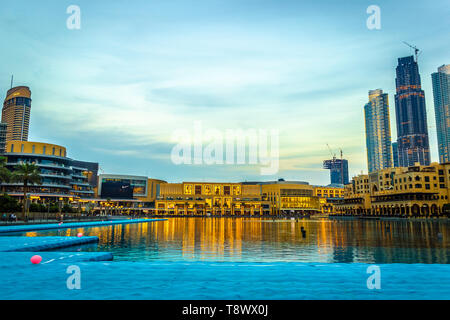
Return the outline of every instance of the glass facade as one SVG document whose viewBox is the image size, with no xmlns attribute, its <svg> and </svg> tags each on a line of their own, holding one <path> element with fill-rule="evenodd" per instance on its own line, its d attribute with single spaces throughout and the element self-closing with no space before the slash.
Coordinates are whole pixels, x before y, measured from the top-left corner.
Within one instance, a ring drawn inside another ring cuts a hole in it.
<svg viewBox="0 0 450 320">
<path fill-rule="evenodd" d="M 65 148 L 58 146 L 53 147 L 53 145 L 42 146 L 42 143 L 32 142 L 7 142 L 11 144 L 10 151 L 6 153 L 7 160 L 6 167 L 14 172 L 16 166 L 22 163 L 34 163 L 39 169 L 42 184 L 38 185 L 29 185 L 29 193 L 43 197 L 61 197 L 70 198 L 74 196 L 85 198 L 93 197 L 94 193 L 93 188 L 88 182 L 88 176 L 90 172 L 86 169 L 73 167 L 73 160 L 65 156 Z M 14 195 L 21 195 L 23 191 L 23 187 L 21 183 L 4 182 L 2 186 L 7 193 Z M 45 150 L 50 148 L 58 150 L 57 155 L 45 154 Z M 34 153 L 37 148 L 42 148 L 44 153 L 38 152 Z"/>
<path fill-rule="evenodd" d="M 29 126 L 31 107 L 31 92 L 29 88 L 24 86 L 20 86 L 18 87 L 14 87 L 7 91 L 7 95 L 4 101 L 2 112 L 2 122 L 7 124 L 6 141 L 27 141 L 28 139 Z"/>
<path fill-rule="evenodd" d="M 422 165 L 430 165 L 430 154 L 425 101 L 424 92 L 421 88 L 421 81 L 417 63 L 411 55 L 410 57 L 399 58 L 396 70 L 396 93 L 395 98 L 396 116 L 398 140 L 397 139 L 398 147 L 399 166 L 403 167 L 414 166 L 417 161 Z"/>
<path fill-rule="evenodd" d="M 111 198 L 120 198 L 121 193 L 116 190 L 119 186 L 124 189 L 128 187 L 131 188 L 131 192 L 128 194 L 127 192 L 129 198 L 138 197 L 145 197 L 147 194 L 147 188 L 148 178 L 146 177 L 131 176 L 113 175 L 99 175 L 99 193 L 102 198 L 110 197 Z M 110 188 L 112 191 L 108 191 Z"/>
<path fill-rule="evenodd" d="M 392 145 L 393 161 L 393 166 L 395 167 L 399 167 L 398 154 L 398 146 L 397 142 L 393 142 Z"/>
<path fill-rule="evenodd" d="M 432 74 L 432 81 L 435 111 L 437 135 L 438 141 L 439 159 L 441 163 L 450 162 L 450 154 L 449 156 L 450 148 L 450 65 L 444 65 L 438 68 L 438 72 Z"/>
<path fill-rule="evenodd" d="M 364 107 L 366 135 L 366 141 L 368 164 L 368 171 L 371 172 L 382 169 L 392 167 L 392 153 L 391 136 L 389 110 L 388 94 L 385 93 L 380 89 L 369 91 L 369 102 Z"/>
<path fill-rule="evenodd" d="M 329 169 L 330 171 L 330 176 L 331 184 L 337 184 L 344 185 L 349 183 L 348 168 L 348 160 L 344 159 L 338 159 L 334 158 L 330 160 L 325 160 L 323 164 L 324 169 Z"/>
</svg>

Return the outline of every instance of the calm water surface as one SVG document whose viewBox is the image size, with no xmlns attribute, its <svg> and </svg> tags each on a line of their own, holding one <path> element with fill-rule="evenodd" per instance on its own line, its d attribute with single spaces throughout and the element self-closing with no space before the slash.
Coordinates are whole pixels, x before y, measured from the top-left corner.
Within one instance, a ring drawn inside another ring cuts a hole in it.
<svg viewBox="0 0 450 320">
<path fill-rule="evenodd" d="M 92 245 L 67 248 L 66 251 L 108 251 L 113 253 L 115 260 L 141 261 L 168 260 L 173 261 L 190 260 L 239 261 L 258 261 L 263 262 L 282 261 L 315 262 L 412 263 L 450 263 L 450 223 L 445 221 L 377 221 L 357 220 L 337 221 L 324 219 L 320 220 L 269 220 L 249 218 L 169 218 L 168 220 L 149 223 L 107 226 L 101 227 L 66 229 L 23 233 L 28 236 L 51 236 L 58 235 L 75 236 L 80 232 L 87 236 L 98 236 L 100 240 L 98 245 Z M 306 230 L 306 237 L 302 237 L 301 226 Z"/>
</svg>

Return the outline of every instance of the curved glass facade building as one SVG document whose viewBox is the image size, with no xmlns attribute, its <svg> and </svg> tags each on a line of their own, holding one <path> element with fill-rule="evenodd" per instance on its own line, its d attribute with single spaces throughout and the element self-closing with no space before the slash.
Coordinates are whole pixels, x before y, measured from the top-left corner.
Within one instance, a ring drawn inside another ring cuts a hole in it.
<svg viewBox="0 0 450 320">
<path fill-rule="evenodd" d="M 72 166 L 73 160 L 67 157 L 66 148 L 58 145 L 36 142 L 12 141 L 8 141 L 6 147 L 6 154 L 7 160 L 6 167 L 13 171 L 18 164 L 25 163 L 34 163 L 39 167 L 42 185 L 29 185 L 28 192 L 36 198 L 46 199 L 75 198 L 93 197 L 94 193 L 92 186 L 88 182 L 89 171 L 84 168 Z M 13 196 L 23 197 L 23 188 L 21 183 L 6 182 L 1 185 L 7 193 Z"/>
<path fill-rule="evenodd" d="M 2 112 L 2 123 L 7 123 L 6 141 L 27 141 L 28 137 L 30 117 L 31 107 L 31 92 L 29 88 L 25 86 L 18 86 L 7 91 L 7 95 L 4 101 Z"/>
<path fill-rule="evenodd" d="M 417 161 L 421 165 L 430 165 L 430 153 L 424 92 L 421 87 L 421 81 L 417 63 L 412 56 L 398 58 L 398 65 L 396 69 L 396 93 L 395 98 L 396 116 L 398 140 L 397 139 L 399 167 L 405 167 L 414 166 Z"/>
</svg>

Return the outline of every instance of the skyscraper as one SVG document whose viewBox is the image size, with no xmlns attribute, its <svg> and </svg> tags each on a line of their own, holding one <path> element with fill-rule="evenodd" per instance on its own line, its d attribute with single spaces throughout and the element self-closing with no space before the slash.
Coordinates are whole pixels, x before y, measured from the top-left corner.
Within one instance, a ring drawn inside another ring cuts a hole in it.
<svg viewBox="0 0 450 320">
<path fill-rule="evenodd" d="M 2 154 L 6 152 L 6 142 L 7 124 L 5 123 L 0 123 L 0 154 Z"/>
<path fill-rule="evenodd" d="M 330 171 L 330 176 L 331 184 L 340 184 L 344 185 L 349 183 L 348 168 L 348 160 L 344 159 L 338 159 L 334 156 L 333 159 L 324 161 L 323 164 L 324 169 L 329 169 Z"/>
<path fill-rule="evenodd" d="M 364 107 L 366 135 L 366 141 L 368 165 L 368 171 L 371 172 L 387 168 L 392 167 L 392 154 L 391 135 L 390 124 L 389 107 L 388 94 L 384 92 L 380 89 L 369 91 L 369 102 Z"/>
<path fill-rule="evenodd" d="M 432 81 L 435 111 L 437 135 L 438 141 L 439 157 L 440 163 L 450 162 L 450 85 L 450 65 L 443 65 L 437 69 L 439 71 L 432 74 Z"/>
<path fill-rule="evenodd" d="M 412 56 L 398 58 L 398 65 L 396 69 L 396 87 L 395 104 L 397 129 L 398 139 L 397 138 L 398 148 L 399 166 L 403 167 L 412 166 L 417 162 L 423 165 L 430 165 L 430 158 L 429 143 L 425 102 L 424 92 L 421 88 L 421 81 L 417 63 Z"/>
<path fill-rule="evenodd" d="M 392 145 L 393 161 L 393 166 L 395 167 L 399 167 L 398 154 L 398 146 L 397 142 L 393 142 Z"/>
<path fill-rule="evenodd" d="M 31 92 L 29 88 L 24 86 L 19 86 L 10 89 L 7 93 L 2 110 L 2 122 L 7 124 L 6 140 L 9 141 L 13 140 L 24 141 L 28 140 L 29 125 L 31 105 Z"/>
</svg>

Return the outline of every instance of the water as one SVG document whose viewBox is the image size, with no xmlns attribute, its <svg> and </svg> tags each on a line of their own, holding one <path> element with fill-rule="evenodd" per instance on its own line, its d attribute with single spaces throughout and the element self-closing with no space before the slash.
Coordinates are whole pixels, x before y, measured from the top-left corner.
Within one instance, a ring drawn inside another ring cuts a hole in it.
<svg viewBox="0 0 450 320">
<path fill-rule="evenodd" d="M 169 218 L 169 220 L 149 223 L 55 230 L 21 233 L 28 236 L 75 236 L 80 232 L 87 236 L 99 236 L 99 244 L 67 248 L 66 251 L 108 251 L 114 253 L 114 261 L 193 261 L 300 262 L 349 263 L 353 262 L 370 263 L 433 263 L 450 264 L 450 223 L 446 221 L 381 221 L 355 220 L 337 221 L 324 219 L 318 220 L 280 220 L 245 218 Z M 306 230 L 306 236 L 302 237 L 301 226 Z"/>
</svg>

